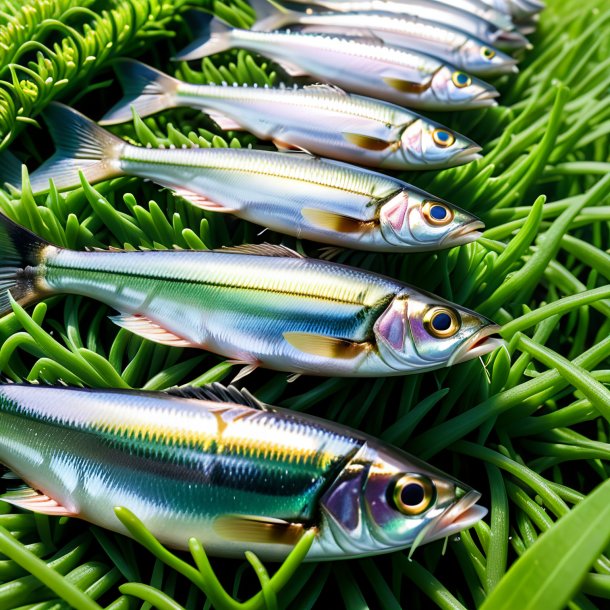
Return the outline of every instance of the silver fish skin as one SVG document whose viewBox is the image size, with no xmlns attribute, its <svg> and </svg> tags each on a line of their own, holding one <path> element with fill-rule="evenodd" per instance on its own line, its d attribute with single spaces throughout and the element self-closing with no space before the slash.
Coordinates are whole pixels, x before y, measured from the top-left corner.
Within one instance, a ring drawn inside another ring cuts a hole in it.
<svg viewBox="0 0 610 610">
<path fill-rule="evenodd" d="M 517 22 L 525 20 L 529 20 L 537 16 L 539 12 L 545 8 L 545 4 L 539 0 L 481 0 L 487 5 L 510 16 Z"/>
<path fill-rule="evenodd" d="M 3 289 L 0 293 L 0 315 L 11 311 L 10 295 L 24 305 L 55 294 L 75 294 L 95 299 L 121 312 L 113 320 L 116 324 L 150 340 L 167 345 L 205 349 L 230 359 L 232 363 L 246 365 L 246 372 L 262 367 L 299 374 L 357 377 L 393 376 L 438 369 L 484 355 L 502 345 L 494 335 L 500 330 L 491 320 L 473 311 L 385 276 L 327 261 L 304 257 L 285 247 L 266 244 L 237 246 L 220 250 L 76 251 L 59 248 L 41 239 L 4 217 L 0 217 L 0 268 Z"/>
<path fill-rule="evenodd" d="M 262 140 L 272 140 L 279 149 L 302 149 L 312 153 L 357 164 L 388 169 L 410 170 L 439 169 L 464 164 L 479 158 L 480 147 L 467 138 L 414 112 L 383 101 L 347 93 L 335 87 L 320 85 L 275 88 L 204 85 L 194 85 L 177 80 L 135 60 L 125 59 L 115 63 L 114 67 L 125 92 L 125 98 L 109 111 L 99 123 L 105 126 L 132 120 L 132 108 L 142 117 L 173 107 L 183 106 L 202 109 L 224 129 L 246 129 Z"/>
<path fill-rule="evenodd" d="M 515 59 L 471 35 L 447 25 L 406 15 L 358 12 L 352 13 L 302 13 L 294 11 L 279 11 L 255 23 L 251 29 L 258 31 L 274 31 L 288 26 L 304 33 L 332 33 L 342 35 L 352 35 L 374 36 L 390 45 L 422 52 L 447 62 L 471 74 L 479 76 L 491 76 L 518 72 Z"/>
<path fill-rule="evenodd" d="M 358 12 L 406 15 L 439 23 L 456 28 L 502 50 L 514 50 L 528 47 L 529 43 L 526 37 L 514 29 L 508 30 L 498 26 L 481 17 L 445 3 L 430 2 L 429 0 L 410 0 L 406 2 L 399 0 L 313 0 L 292 0 L 286 4 L 292 7 L 298 7 L 302 10 L 317 10 L 321 7 L 330 11 L 351 13 Z"/>
<path fill-rule="evenodd" d="M 169 188 L 195 205 L 205 210 L 232 214 L 280 232 L 336 246 L 383 252 L 429 250 L 460 245 L 478 238 L 483 224 L 469 213 L 392 177 L 359 167 L 300 153 L 285 153 L 246 149 L 218 148 L 158 149 L 133 146 L 103 129 L 76 111 L 59 104 L 51 104 L 44 114 L 58 151 L 29 177 L 33 192 L 47 192 L 51 179 L 59 190 L 80 186 L 80 170 L 91 183 L 119 175 L 138 176 Z"/>
<path fill-rule="evenodd" d="M 210 25 L 210 34 L 195 42 L 178 55 L 176 59 L 193 60 L 233 48 L 242 48 L 271 58 L 282 66 L 292 76 L 307 75 L 338 86 L 348 91 L 378 98 L 417 109 L 440 110 L 465 110 L 496 105 L 495 99 L 499 94 L 492 86 L 434 57 L 415 51 L 385 45 L 378 39 L 318 34 L 304 34 L 289 31 L 275 32 L 258 32 L 231 28 L 214 19 Z"/>
<path fill-rule="evenodd" d="M 200 540 L 208 554 L 241 558 L 249 550 L 266 560 L 282 560 L 308 529 L 316 533 L 305 561 L 327 561 L 388 553 L 451 535 L 474 524 L 486 514 L 486 509 L 476 504 L 481 495 L 468 486 L 401 451 L 353 429 L 307 415 L 263 404 L 245 390 L 215 385 L 167 392 L 149 392 L 6 384 L 0 386 L 0 461 L 30 486 L 2 494 L 1 499 L 20 508 L 54 516 L 72 516 L 129 536 L 114 512 L 115 507 L 125 507 L 141 519 L 156 538 L 172 548 L 186 549 L 192 536 Z"/>
</svg>

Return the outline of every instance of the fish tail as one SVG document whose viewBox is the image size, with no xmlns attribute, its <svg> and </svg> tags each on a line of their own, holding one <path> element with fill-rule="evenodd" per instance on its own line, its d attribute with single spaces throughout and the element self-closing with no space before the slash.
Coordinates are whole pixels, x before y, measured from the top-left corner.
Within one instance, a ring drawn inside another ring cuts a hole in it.
<svg viewBox="0 0 610 610">
<path fill-rule="evenodd" d="M 33 193 L 49 191 L 49 181 L 53 180 L 56 187 L 60 190 L 80 185 L 79 171 L 82 171 L 87 181 L 92 183 L 122 175 L 119 159 L 121 152 L 126 145 L 124 141 L 103 129 L 82 114 L 62 104 L 53 102 L 43 114 L 56 147 L 56 153 L 29 176 Z"/>
<path fill-rule="evenodd" d="M 232 44 L 230 37 L 233 28 L 214 17 L 205 13 L 198 11 L 193 11 L 202 16 L 198 21 L 202 22 L 196 26 L 199 31 L 199 37 L 192 43 L 176 55 L 173 59 L 181 61 L 188 61 L 211 55 L 225 51 L 231 48 Z"/>
<path fill-rule="evenodd" d="M 106 113 L 99 123 L 101 125 L 110 125 L 126 122 L 132 119 L 131 107 L 142 117 L 151 115 L 176 105 L 176 93 L 180 85 L 180 81 L 140 62 L 130 59 L 120 59 L 114 65 L 114 69 L 124 91 L 125 97 Z"/>
<path fill-rule="evenodd" d="M 18 189 L 21 182 L 21 169 L 22 165 L 20 160 L 14 155 L 7 150 L 0 152 L 0 186 L 5 185 L 9 185 Z"/>
<path fill-rule="evenodd" d="M 17 224 L 6 216 L 0 213 L 0 317 L 11 311 L 10 297 L 23 305 L 37 301 L 44 296 L 44 291 L 41 286 L 42 273 L 41 266 L 45 257 L 44 252 L 49 243 Z"/>
</svg>

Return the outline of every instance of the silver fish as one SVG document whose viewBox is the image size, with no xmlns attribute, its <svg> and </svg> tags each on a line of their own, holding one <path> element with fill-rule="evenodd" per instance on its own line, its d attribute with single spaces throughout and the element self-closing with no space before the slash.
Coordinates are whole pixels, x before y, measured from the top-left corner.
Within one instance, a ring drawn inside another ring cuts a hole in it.
<svg viewBox="0 0 610 610">
<path fill-rule="evenodd" d="M 59 104 L 52 104 L 44 114 L 58 151 L 30 176 L 30 187 L 35 193 L 48 191 L 51 179 L 59 190 L 80 186 L 79 170 L 91 183 L 121 175 L 138 176 L 169 188 L 198 207 L 210 211 L 229 213 L 280 232 L 337 246 L 384 252 L 430 250 L 464 244 L 478 238 L 483 224 L 472 215 L 395 178 L 358 167 L 301 153 L 286 153 L 226 148 L 156 149 L 134 146 L 106 131 L 76 111 Z"/>
<path fill-rule="evenodd" d="M 480 76 L 488 76 L 518 72 L 516 59 L 488 45 L 483 41 L 462 31 L 447 25 L 406 15 L 358 12 L 354 13 L 302 13 L 294 11 L 282 10 L 271 14 L 254 24 L 252 29 L 256 31 L 275 31 L 289 26 L 303 33 L 332 33 L 342 35 L 352 35 L 375 36 L 387 44 L 403 48 L 421 51 L 447 62 L 466 72 Z M 261 0 L 265 5 L 272 6 L 267 0 Z"/>
<path fill-rule="evenodd" d="M 516 21 L 528 20 L 534 17 L 545 8 L 545 4 L 539 0 L 480 0 L 487 5 L 510 16 Z"/>
<path fill-rule="evenodd" d="M 335 87 L 320 85 L 297 88 L 240 87 L 236 86 L 194 85 L 180 81 L 131 59 L 124 59 L 115 63 L 115 70 L 127 96 L 105 115 L 100 124 L 109 125 L 132 120 L 132 107 L 142 117 L 173 107 L 183 106 L 203 109 L 222 129 L 246 129 L 262 140 L 272 140 L 279 149 L 300 149 L 332 158 L 359 164 L 390 169 L 438 169 L 464 164 L 479 158 L 480 147 L 470 140 L 414 112 L 383 101 L 347 93 Z"/>
<path fill-rule="evenodd" d="M 284 68 L 291 76 L 309 75 L 347 90 L 411 107 L 435 110 L 463 110 L 497 105 L 494 99 L 499 94 L 493 87 L 431 56 L 414 51 L 385 45 L 377 38 L 352 37 L 317 34 L 304 34 L 289 31 L 275 32 L 258 32 L 231 28 L 214 18 L 210 25 L 209 33 L 193 43 L 178 55 L 177 59 L 190 60 L 212 55 L 231 48 L 241 48 L 270 57 Z"/>
</svg>

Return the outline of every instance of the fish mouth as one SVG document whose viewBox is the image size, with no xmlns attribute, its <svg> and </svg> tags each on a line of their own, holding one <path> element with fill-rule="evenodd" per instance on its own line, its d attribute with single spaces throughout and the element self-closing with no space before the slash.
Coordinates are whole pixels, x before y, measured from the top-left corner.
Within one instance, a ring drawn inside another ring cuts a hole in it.
<svg viewBox="0 0 610 610">
<path fill-rule="evenodd" d="M 440 515 L 436 519 L 433 527 L 425 536 L 426 543 L 446 537 L 468 528 L 472 526 L 486 515 L 488 510 L 484 507 L 475 504 L 481 498 L 481 494 L 474 490 L 470 490 L 456 503 L 447 509 Z"/>
<path fill-rule="evenodd" d="M 448 363 L 449 366 L 483 356 L 491 352 L 504 345 L 504 340 L 498 337 L 493 337 L 493 335 L 498 334 L 501 326 L 491 323 L 479 331 L 453 354 Z"/>
<path fill-rule="evenodd" d="M 474 97 L 471 101 L 471 107 L 485 107 L 498 106 L 497 102 L 495 98 L 499 97 L 500 93 L 495 89 L 492 88 L 488 89 L 484 89 Z"/>
<path fill-rule="evenodd" d="M 447 242 L 448 246 L 454 247 L 466 244 L 476 240 L 481 236 L 480 230 L 484 229 L 485 227 L 484 223 L 478 219 L 463 226 L 448 234 L 440 243 L 441 247 Z"/>
<path fill-rule="evenodd" d="M 526 47 L 530 44 L 527 38 L 520 32 L 516 30 L 510 31 L 500 30 L 496 38 L 495 44 L 500 45 L 504 45 L 512 49 L 518 49 Z"/>
<path fill-rule="evenodd" d="M 482 151 L 482 147 L 475 144 L 473 144 L 458 152 L 451 158 L 451 162 L 457 164 L 461 165 L 465 164 L 481 159 L 482 155 L 478 154 Z"/>
</svg>

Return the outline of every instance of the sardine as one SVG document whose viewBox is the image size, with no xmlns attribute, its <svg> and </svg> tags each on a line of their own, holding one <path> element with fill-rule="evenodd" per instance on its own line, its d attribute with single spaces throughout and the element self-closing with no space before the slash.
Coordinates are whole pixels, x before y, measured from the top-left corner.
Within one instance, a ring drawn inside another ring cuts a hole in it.
<svg viewBox="0 0 610 610">
<path fill-rule="evenodd" d="M 501 340 L 493 337 L 499 329 L 490 319 L 385 276 L 327 261 L 304 257 L 285 247 L 266 244 L 240 246 L 209 251 L 75 251 L 59 248 L 41 239 L 4 217 L 0 217 L 0 315 L 11 311 L 10 296 L 23 305 L 51 295 L 66 293 L 92 297 L 121 312 L 112 319 L 116 324 L 153 341 L 174 346 L 203 348 L 230 358 L 233 363 L 245 364 L 244 374 L 259 366 L 295 373 L 328 376 L 388 376 L 432 370 L 484 355 L 501 345 Z M 395 220 L 405 214 L 397 204 L 390 213 Z"/>
<path fill-rule="evenodd" d="M 450 26 L 432 21 L 406 15 L 399 15 L 388 13 L 345 13 L 317 12 L 302 13 L 296 11 L 265 9 L 273 5 L 267 0 L 261 0 L 254 6 L 263 5 L 256 13 L 260 20 L 253 25 L 252 30 L 268 32 L 288 27 L 303 33 L 324 33 L 329 34 L 375 36 L 387 44 L 426 53 L 451 64 L 460 69 L 477 76 L 490 76 L 518 72 L 515 59 L 471 35 Z"/>
<path fill-rule="evenodd" d="M 266 560 L 282 560 L 308 528 L 317 532 L 306 561 L 323 561 L 367 556 L 394 551 L 449 536 L 478 522 L 488 511 L 476 504 L 481 494 L 409 455 L 360 432 L 304 414 L 262 404 L 247 391 L 218 385 L 163 393 L 8 384 L 0 386 L 0 460 L 29 485 L 3 494 L 0 499 L 18 507 L 47 515 L 76 517 L 113 531 L 129 534 L 114 513 L 115 506 L 126 507 L 139 517 L 156 538 L 168 546 L 186 550 L 190 537 L 197 537 L 209 554 L 238 557 L 250 549 Z"/>
<path fill-rule="evenodd" d="M 503 50 L 514 50 L 530 46 L 527 38 L 514 29 L 505 29 L 481 17 L 463 10 L 456 6 L 450 1 L 443 3 L 426 0 L 283 0 L 279 4 L 295 7 L 300 10 L 325 9 L 336 12 L 363 12 L 392 13 L 429 20 L 456 28 L 476 37 L 491 45 Z"/>
<path fill-rule="evenodd" d="M 173 107 L 183 106 L 203 109 L 222 129 L 246 129 L 262 140 L 272 140 L 279 149 L 299 149 L 335 159 L 386 169 L 439 169 L 464 164 L 479 158 L 480 147 L 467 138 L 437 123 L 404 108 L 374 99 L 346 93 L 334 86 L 316 85 L 299 88 L 280 88 L 197 85 L 182 82 L 134 60 L 124 58 L 113 65 L 127 96 L 106 114 L 100 124 L 111 125 L 132 120 L 132 107 L 142 117 Z"/>
<path fill-rule="evenodd" d="M 176 59 L 191 60 L 218 53 L 231 48 L 240 48 L 272 58 L 292 76 L 310 76 L 338 86 L 348 91 L 370 96 L 413 108 L 435 110 L 463 110 L 493 106 L 498 93 L 492 86 L 438 59 L 420 52 L 386 45 L 378 37 L 344 36 L 286 31 L 276 32 L 260 32 L 232 28 L 213 18 L 207 32 L 178 55 Z"/>
<path fill-rule="evenodd" d="M 130 145 L 66 106 L 52 104 L 44 115 L 57 147 L 57 153 L 30 176 L 30 187 L 34 193 L 48 192 L 50 179 L 59 190 L 80 186 L 79 171 L 92 183 L 120 175 L 139 176 L 169 188 L 196 206 L 209 211 L 229 213 L 280 232 L 336 246 L 386 252 L 431 250 L 464 244 L 479 237 L 483 223 L 468 213 L 397 179 L 362 168 L 301 153 L 286 153 L 227 148 L 155 149 Z"/>
<path fill-rule="evenodd" d="M 512 17 L 515 21 L 519 22 L 525 20 L 529 20 L 537 16 L 539 12 L 545 8 L 545 4 L 539 0 L 481 0 L 487 5 Z"/>
</svg>

